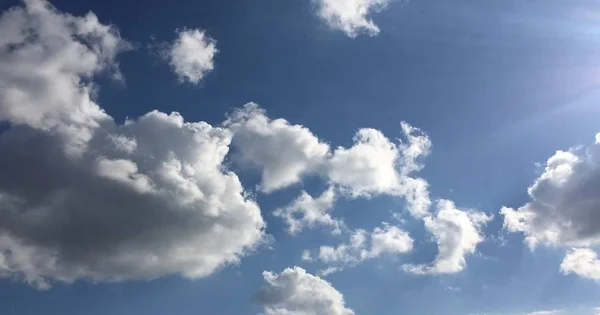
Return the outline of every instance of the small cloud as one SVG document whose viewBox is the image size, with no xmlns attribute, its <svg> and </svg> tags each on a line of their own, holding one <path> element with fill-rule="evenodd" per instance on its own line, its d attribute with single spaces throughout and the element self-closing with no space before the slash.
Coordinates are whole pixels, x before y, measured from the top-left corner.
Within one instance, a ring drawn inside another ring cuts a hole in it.
<svg viewBox="0 0 600 315">
<path fill-rule="evenodd" d="M 448 291 L 459 292 L 461 291 L 461 288 L 457 287 L 449 286 L 447 286 L 444 290 Z"/>
<path fill-rule="evenodd" d="M 198 29 L 185 29 L 177 31 L 178 38 L 164 50 L 160 54 L 170 65 L 172 70 L 178 77 L 181 82 L 188 82 L 195 85 L 200 83 L 205 77 L 210 72 L 214 69 L 214 58 L 218 51 L 215 40 L 208 36 L 204 30 Z"/>
<path fill-rule="evenodd" d="M 370 14 L 381 11 L 387 7 L 392 0 L 356 0 L 352 1 L 342 0 L 312 0 L 316 6 L 318 16 L 328 24 L 330 28 L 341 30 L 348 36 L 353 38 L 361 34 L 365 34 L 371 36 L 377 35 L 380 31 L 379 27 L 369 18 Z"/>
</svg>

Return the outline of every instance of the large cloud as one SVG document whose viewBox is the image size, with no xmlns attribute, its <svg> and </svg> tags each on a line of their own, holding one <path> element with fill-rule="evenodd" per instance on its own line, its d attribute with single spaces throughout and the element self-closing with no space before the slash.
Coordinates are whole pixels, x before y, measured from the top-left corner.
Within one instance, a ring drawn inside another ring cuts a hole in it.
<svg viewBox="0 0 600 315">
<path fill-rule="evenodd" d="M 393 0 L 312 0 L 317 8 L 317 13 L 331 28 L 340 30 L 350 37 L 355 37 L 362 33 L 372 36 L 377 35 L 380 31 L 379 27 L 368 17 L 371 13 L 380 11 L 386 7 Z"/>
<path fill-rule="evenodd" d="M 163 57 L 168 61 L 172 69 L 178 77 L 181 82 L 189 82 L 193 84 L 198 84 L 210 72 L 214 69 L 214 58 L 218 51 L 216 47 L 216 41 L 208 36 L 204 30 L 198 29 L 184 29 L 177 32 L 178 36 L 173 43 L 169 45 L 168 49 L 162 52 Z"/>
<path fill-rule="evenodd" d="M 426 214 L 430 204 L 426 181 L 408 176 L 421 168 L 419 159 L 429 154 L 431 143 L 426 134 L 406 123 L 401 123 L 401 129 L 406 142 L 393 143 L 379 131 L 371 128 L 365 128 L 358 130 L 354 138 L 354 145 L 348 148 L 339 147 L 332 151 L 327 144 L 321 141 L 307 128 L 300 125 L 293 125 L 283 119 L 272 120 L 266 116 L 266 112 L 255 104 L 249 103 L 242 109 L 234 111 L 224 125 L 234 132 L 233 145 L 238 151 L 238 161 L 258 167 L 262 171 L 261 189 L 266 193 L 301 182 L 303 177 L 311 174 L 318 175 L 349 197 L 368 197 L 384 194 L 406 197 L 409 210 L 414 216 L 421 217 Z"/>
<path fill-rule="evenodd" d="M 526 242 L 532 249 L 540 243 L 565 246 L 587 246 L 600 243 L 600 134 L 597 134 L 595 143 L 585 147 L 577 147 L 567 151 L 558 151 L 548 159 L 544 171 L 528 190 L 531 201 L 517 209 L 503 207 L 501 212 L 504 216 L 504 227 L 511 232 L 522 232 L 525 236 Z"/>
<path fill-rule="evenodd" d="M 265 315 L 353 315 L 354 313 L 350 308 L 346 307 L 343 295 L 339 292 L 328 282 L 316 276 L 310 274 L 300 267 L 294 267 L 286 269 L 279 274 L 268 271 L 263 272 L 263 277 L 266 282 L 266 286 L 258 293 L 258 298 L 264 307 Z"/>
<path fill-rule="evenodd" d="M 173 274 L 180 274 L 191 278 L 206 276 L 220 267 L 237 261 L 262 241 L 264 224 L 258 205 L 247 196 L 237 176 L 222 165 L 232 137 L 230 130 L 215 127 L 203 122 L 187 122 L 177 113 L 167 114 L 155 111 L 119 126 L 93 100 L 93 76 L 104 71 L 117 69 L 114 57 L 127 45 L 113 28 L 101 24 L 93 14 L 77 17 L 61 13 L 42 0 L 27 0 L 24 8 L 13 8 L 0 16 L 0 86 L 0 118 L 13 126 L 0 137 L 0 275 L 21 278 L 44 289 L 53 280 L 67 282 L 83 279 L 106 281 L 153 278 Z"/>
<path fill-rule="evenodd" d="M 454 273 L 462 271 L 466 266 L 466 255 L 474 253 L 477 247 L 484 239 L 481 229 L 492 217 L 480 212 L 464 210 L 458 209 L 452 201 L 446 200 L 439 200 L 437 204 L 437 214 L 435 216 L 429 216 L 424 219 L 426 229 L 433 235 L 438 245 L 438 254 L 434 262 L 429 265 L 407 265 L 403 266 L 404 270 L 411 273 L 420 274 L 437 274 Z"/>
</svg>

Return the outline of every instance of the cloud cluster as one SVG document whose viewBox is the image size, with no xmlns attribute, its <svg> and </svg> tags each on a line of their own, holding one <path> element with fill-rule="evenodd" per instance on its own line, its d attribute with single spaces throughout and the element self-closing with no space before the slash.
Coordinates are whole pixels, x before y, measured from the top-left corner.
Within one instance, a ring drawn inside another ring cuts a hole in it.
<svg viewBox="0 0 600 315">
<path fill-rule="evenodd" d="M 336 246 L 321 246 L 315 258 L 311 257 L 310 252 L 305 252 L 302 259 L 311 261 L 317 260 L 329 266 L 325 269 L 320 271 L 320 274 L 326 275 L 343 270 L 346 266 L 353 266 L 366 260 L 375 258 L 385 254 L 397 254 L 410 252 L 413 248 L 413 240 L 408 233 L 395 226 L 384 223 L 382 227 L 375 228 L 370 234 L 366 231 L 361 229 L 352 232 L 349 238 L 349 242 Z"/>
<path fill-rule="evenodd" d="M 450 200 L 439 200 L 435 215 L 429 214 L 430 202 L 427 182 L 423 179 L 410 177 L 412 173 L 420 170 L 423 166 L 420 162 L 421 158 L 428 155 L 431 149 L 431 142 L 428 135 L 404 122 L 400 123 L 404 141 L 394 143 L 376 129 L 364 128 L 357 131 L 352 146 L 332 149 L 304 126 L 294 125 L 283 119 L 271 119 L 255 104 L 251 103 L 229 115 L 224 125 L 234 133 L 232 145 L 237 150 L 237 159 L 241 164 L 254 166 L 261 171 L 261 191 L 270 192 L 301 182 L 304 177 L 309 175 L 320 176 L 332 186 L 316 199 L 304 192 L 292 203 L 275 211 L 275 215 L 283 219 L 290 233 L 294 234 L 307 227 L 321 226 L 330 228 L 335 234 L 341 232 L 342 221 L 331 216 L 329 212 L 338 195 L 350 198 L 368 198 L 379 195 L 404 196 L 410 214 L 414 217 L 423 219 L 426 227 L 433 235 L 438 244 L 439 254 L 435 262 L 430 265 L 405 265 L 405 270 L 412 273 L 425 274 L 453 273 L 462 271 L 466 265 L 465 255 L 474 253 L 478 244 L 485 240 L 481 229 L 492 218 L 482 213 L 458 209 Z M 395 227 L 387 226 L 368 235 L 363 229 L 351 232 L 349 244 L 343 244 L 337 247 L 322 246 L 316 259 L 330 266 L 324 273 L 342 270 L 345 265 L 353 265 L 386 252 L 406 252 L 412 250 L 412 239 L 404 232 Z M 378 248 L 377 241 L 380 236 L 389 237 L 395 246 Z M 368 238 L 372 238 L 373 248 L 367 249 Z"/>
<path fill-rule="evenodd" d="M 263 192 L 271 192 L 301 182 L 304 177 L 312 174 L 323 178 L 346 196 L 353 198 L 362 197 L 370 197 L 383 194 L 406 197 L 409 210 L 414 216 L 421 217 L 425 215 L 430 204 L 426 181 L 408 176 L 421 168 L 419 160 L 430 153 L 431 143 L 426 134 L 404 122 L 400 126 L 406 142 L 394 143 L 377 130 L 369 128 L 359 129 L 354 138 L 354 145 L 349 148 L 339 147 L 333 150 L 305 127 L 300 125 L 293 125 L 284 119 L 271 119 L 266 116 L 266 112 L 255 104 L 249 103 L 241 109 L 235 110 L 223 125 L 234 132 L 232 145 L 237 151 L 237 160 L 246 165 L 254 166 L 261 171 L 261 183 L 260 187 Z"/>
<path fill-rule="evenodd" d="M 387 254 L 407 253 L 413 249 L 413 241 L 407 232 L 386 223 L 370 232 L 361 229 L 350 231 L 330 213 L 337 198 L 370 198 L 381 195 L 404 197 L 410 215 L 423 220 L 439 245 L 439 255 L 431 265 L 406 265 L 405 270 L 420 274 L 457 273 L 465 268 L 465 259 L 483 239 L 481 228 L 490 218 L 482 213 L 458 209 L 451 201 L 439 200 L 435 214 L 428 212 L 431 205 L 427 181 L 411 176 L 423 167 L 420 160 L 431 152 L 431 141 L 427 135 L 403 121 L 400 125 L 402 140 L 391 140 L 377 129 L 363 128 L 356 131 L 351 147 L 331 147 L 303 126 L 293 124 L 284 119 L 270 119 L 258 105 L 250 103 L 230 113 L 221 125 L 187 121 L 179 114 L 153 111 L 119 125 L 95 100 L 97 75 L 108 75 L 121 79 L 116 56 L 132 47 L 113 26 L 103 25 L 92 12 L 82 17 L 61 13 L 44 0 L 26 0 L 24 6 L 10 9 L 0 16 L 0 118 L 11 126 L 0 138 L 0 277 L 16 277 L 44 289 L 54 281 L 71 282 L 81 279 L 96 281 L 116 281 L 153 278 L 175 274 L 193 278 L 207 276 L 219 268 L 236 262 L 265 241 L 265 225 L 259 207 L 226 162 L 231 147 L 234 160 L 244 167 L 255 167 L 261 172 L 260 192 L 268 193 L 300 183 L 307 177 L 315 175 L 330 185 L 318 198 L 304 192 L 289 204 L 273 212 L 283 220 L 290 234 L 321 225 L 335 233 L 350 232 L 348 243 L 335 247 L 322 245 L 314 258 L 307 252 L 304 258 L 329 265 L 322 275 Z M 353 314 L 344 306 L 343 299 L 329 284 L 297 267 L 278 274 L 264 273 L 270 287 L 265 309 L 268 314 Z M 178 37 L 164 54 L 180 80 L 198 84 L 212 68 L 217 44 L 200 29 L 178 31 Z M 365 16 L 374 9 L 384 7 L 388 1 L 321 1 L 320 9 L 350 35 L 364 29 L 372 31 L 377 28 Z M 585 153 L 567 152 L 548 165 L 569 164 L 545 177 L 595 172 L 597 149 L 587 149 Z M 534 206 L 518 210 L 504 209 L 508 228 L 537 236 Z M 583 228 L 572 233 L 592 243 L 597 235 Z M 529 194 L 539 200 L 549 185 L 536 184 Z M 315 301 L 304 300 L 315 294 L 309 287 L 327 292 Z M 583 264 L 565 263 L 565 272 L 578 272 L 569 266 Z M 583 170 L 580 160 L 589 160 Z"/>
<path fill-rule="evenodd" d="M 331 28 L 341 30 L 348 36 L 353 38 L 362 33 L 371 36 L 377 35 L 380 31 L 379 27 L 368 17 L 372 12 L 378 12 L 386 8 L 392 0 L 312 0 L 316 6 L 318 16 L 326 22 Z"/>
<path fill-rule="evenodd" d="M 113 27 L 101 24 L 93 14 L 77 17 L 59 12 L 44 0 L 27 0 L 24 7 L 16 7 L 0 15 L 0 86 L 0 120 L 9 122 L 13 127 L 0 136 L 0 276 L 18 277 L 41 288 L 47 287 L 54 281 L 70 282 L 80 279 L 96 281 L 117 281 L 131 279 L 149 279 L 175 273 L 194 278 L 209 275 L 219 267 L 235 262 L 263 241 L 264 225 L 258 205 L 248 197 L 236 175 L 228 170 L 223 163 L 232 138 L 232 131 L 202 122 L 187 122 L 178 114 L 153 111 L 120 126 L 94 102 L 94 76 L 103 73 L 116 73 L 118 66 L 115 60 L 118 53 L 129 47 Z"/>
<path fill-rule="evenodd" d="M 182 29 L 177 32 L 177 37 L 162 54 L 164 58 L 168 61 L 171 67 L 181 82 L 188 82 L 194 84 L 200 83 L 206 75 L 214 69 L 214 59 L 219 50 L 216 47 L 216 41 L 207 35 L 205 31 L 200 29 Z"/>
<path fill-rule="evenodd" d="M 433 235 L 438 245 L 438 254 L 434 262 L 429 265 L 411 265 L 409 264 L 402 266 L 405 271 L 416 274 L 437 274 L 454 273 L 462 271 L 466 266 L 466 261 L 465 256 L 474 253 L 478 244 L 484 240 L 484 236 L 481 230 L 484 225 L 492 219 L 492 217 L 480 212 L 464 210 L 458 209 L 452 201 L 446 200 L 439 200 L 437 204 L 437 212 L 435 216 L 429 216 L 424 219 L 426 229 Z"/>
<path fill-rule="evenodd" d="M 310 274 L 300 267 L 286 268 L 280 274 L 268 271 L 263 272 L 263 277 L 267 285 L 258 293 L 257 298 L 264 307 L 264 311 L 266 315 L 354 315 L 354 313 L 350 308 L 346 307 L 343 295 L 339 292 L 328 282 L 316 276 Z"/>
<path fill-rule="evenodd" d="M 587 146 L 576 147 L 566 151 L 558 151 L 547 160 L 543 173 L 539 176 L 528 190 L 531 201 L 517 209 L 502 207 L 501 212 L 504 216 L 504 228 L 511 232 L 519 232 L 524 234 L 526 243 L 532 250 L 539 245 L 589 247 L 600 243 L 600 134 L 597 134 L 595 143 Z M 596 254 L 590 249 L 581 248 L 569 251 L 560 269 L 566 273 L 574 273 L 585 277 L 597 279 L 597 266 Z"/>
</svg>

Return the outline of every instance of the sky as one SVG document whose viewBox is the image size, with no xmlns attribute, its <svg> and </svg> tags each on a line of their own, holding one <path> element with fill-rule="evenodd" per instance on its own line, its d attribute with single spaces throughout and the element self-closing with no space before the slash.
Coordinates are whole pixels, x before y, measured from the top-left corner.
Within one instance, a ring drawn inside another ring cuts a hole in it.
<svg viewBox="0 0 600 315">
<path fill-rule="evenodd" d="M 501 0 L 312 0 L 142 1 L 2 0 L 0 6 L 0 314 L 147 315 L 177 314 L 272 315 L 600 315 L 600 2 L 593 0 Z"/>
</svg>

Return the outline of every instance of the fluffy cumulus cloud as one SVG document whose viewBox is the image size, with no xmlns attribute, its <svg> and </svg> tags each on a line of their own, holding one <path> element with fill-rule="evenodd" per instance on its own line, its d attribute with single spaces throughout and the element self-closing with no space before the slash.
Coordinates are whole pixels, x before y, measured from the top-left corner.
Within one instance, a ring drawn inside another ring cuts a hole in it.
<svg viewBox="0 0 600 315">
<path fill-rule="evenodd" d="M 214 69 L 214 59 L 218 51 L 216 47 L 216 41 L 207 35 L 205 31 L 200 29 L 184 29 L 177 32 L 177 37 L 173 43 L 166 50 L 162 52 L 163 56 L 169 63 L 172 69 L 178 77 L 181 82 L 188 82 L 194 84 L 198 84 L 210 72 Z"/>
<path fill-rule="evenodd" d="M 492 217 L 480 212 L 458 209 L 452 201 L 446 200 L 440 200 L 437 204 L 437 212 L 435 216 L 429 216 L 424 218 L 425 226 L 428 231 L 433 235 L 438 245 L 438 254 L 434 262 L 428 265 L 411 265 L 409 264 L 402 266 L 405 271 L 416 274 L 443 274 L 461 272 L 466 266 L 466 256 L 475 252 L 477 245 L 483 241 L 484 237 L 481 230 L 484 225 L 492 219 Z"/>
<path fill-rule="evenodd" d="M 261 191 L 269 192 L 289 186 L 300 182 L 303 176 L 315 172 L 321 165 L 329 150 L 329 146 L 321 141 L 307 128 L 300 125 L 293 125 L 284 119 L 278 119 L 272 120 L 266 116 L 265 111 L 252 102 L 242 108 L 234 111 L 224 125 L 235 132 L 232 145 L 239 151 L 239 160 L 249 165 L 259 167 L 262 172 Z"/>
<path fill-rule="evenodd" d="M 354 198 L 385 194 L 406 197 L 410 213 L 419 217 L 425 216 L 430 204 L 426 181 L 408 176 L 421 168 L 420 159 L 430 153 L 431 142 L 426 134 L 406 123 L 401 123 L 401 128 L 405 141 L 397 143 L 391 141 L 378 130 L 367 128 L 359 129 L 354 138 L 354 143 L 350 148 L 340 147 L 332 150 L 306 127 L 299 125 L 293 125 L 283 119 L 271 119 L 266 116 L 266 112 L 255 104 L 250 103 L 241 109 L 234 111 L 223 125 L 235 132 L 232 144 L 239 154 L 237 160 L 245 164 L 254 166 L 261 170 L 261 191 L 269 192 L 298 183 L 309 174 L 320 176 L 345 195 Z"/>
<path fill-rule="evenodd" d="M 382 227 L 375 228 L 370 234 L 366 231 L 361 229 L 352 232 L 348 243 L 341 244 L 335 247 L 331 246 L 321 246 L 316 257 L 312 257 L 309 252 L 305 252 L 303 256 L 303 260 L 315 261 L 319 261 L 329 266 L 325 269 L 319 272 L 324 275 L 343 270 L 346 266 L 352 266 L 369 259 L 379 257 L 383 254 L 396 254 L 410 252 L 413 248 L 413 240 L 408 233 L 394 226 L 384 223 Z"/>
<path fill-rule="evenodd" d="M 409 212 L 414 216 L 421 217 L 425 215 L 430 205 L 427 183 L 425 180 L 408 176 L 412 172 L 420 170 L 421 166 L 419 159 L 429 154 L 431 142 L 426 134 L 402 121 L 401 126 L 406 142 L 396 143 L 392 142 L 378 130 L 367 128 L 359 129 L 354 138 L 354 144 L 351 148 L 337 147 L 326 162 L 322 171 L 325 177 L 353 197 L 370 197 L 374 195 L 385 194 L 406 197 Z"/>
<path fill-rule="evenodd" d="M 587 246 L 600 242 L 600 136 L 597 134 L 595 143 L 585 147 L 579 147 L 566 151 L 558 151 L 546 161 L 546 166 L 543 172 L 528 190 L 531 201 L 517 209 L 503 207 L 501 212 L 504 216 L 504 226 L 508 231 L 524 233 L 527 244 L 533 249 L 537 244 Z"/>
<path fill-rule="evenodd" d="M 310 274 L 300 267 L 286 268 L 282 273 L 276 273 L 268 271 L 263 272 L 263 276 L 266 283 L 265 287 L 258 293 L 257 298 L 264 307 L 264 311 L 266 315 L 353 315 L 354 313 L 350 308 L 346 307 L 343 295 L 339 292 L 328 282 L 316 276 Z"/>
<path fill-rule="evenodd" d="M 305 227 L 313 227 L 318 225 L 329 228 L 333 234 L 339 234 L 344 223 L 339 219 L 334 219 L 329 212 L 333 207 L 336 197 L 336 191 L 331 187 L 325 191 L 316 199 L 311 196 L 307 193 L 303 191 L 298 198 L 288 205 L 275 211 L 274 215 L 283 219 L 287 227 L 288 232 L 293 235 L 301 231 Z"/>
<path fill-rule="evenodd" d="M 372 36 L 377 35 L 380 31 L 379 27 L 368 17 L 372 12 L 378 12 L 386 8 L 392 0 L 312 0 L 316 7 L 318 16 L 326 22 L 331 28 L 341 30 L 348 36 L 353 38 L 362 33 Z"/>
<path fill-rule="evenodd" d="M 540 244 L 555 246 L 574 246 L 579 248 L 568 251 L 561 266 L 561 271 L 566 274 L 573 273 L 587 278 L 600 279 L 599 263 L 595 252 L 587 247 L 591 247 L 600 243 L 600 134 L 596 134 L 594 143 L 587 146 L 579 146 L 566 151 L 558 151 L 547 160 L 545 168 L 543 172 L 528 189 L 531 201 L 516 209 L 504 207 L 500 210 L 504 217 L 504 228 L 511 232 L 524 233 L 525 241 L 532 250 Z"/>
<path fill-rule="evenodd" d="M 95 128 L 105 121 L 109 121 L 110 117 L 90 99 L 95 87 L 89 80 L 97 73 L 111 71 L 115 76 L 120 76 L 115 59 L 118 53 L 130 47 L 128 43 L 122 40 L 115 29 L 100 23 L 94 13 L 89 13 L 81 18 L 57 12 L 47 2 L 40 0 L 25 0 L 25 8 L 13 8 L 4 12 L 0 18 L 0 99 L 0 121 L 9 121 L 15 125 L 26 125 L 37 130 L 55 133 L 68 137 L 70 153 L 77 154 L 91 137 Z"/>
<path fill-rule="evenodd" d="M 117 281 L 131 279 L 147 279 L 173 274 L 194 278 L 211 274 L 219 267 L 235 262 L 263 241 L 264 225 L 258 205 L 248 197 L 237 176 L 222 165 L 232 138 L 231 131 L 202 122 L 187 122 L 178 114 L 153 111 L 120 126 L 94 102 L 93 76 L 104 72 L 117 73 L 116 55 L 129 46 L 113 27 L 102 25 L 93 14 L 77 17 L 59 12 L 44 0 L 26 0 L 24 6 L 7 10 L 0 18 L 0 86 L 0 120 L 10 122 L 11 128 L 0 136 L 0 276 L 19 278 L 44 289 L 53 281 L 70 282 L 80 279 L 96 281 Z"/>
<path fill-rule="evenodd" d="M 600 260 L 597 255 L 597 253 L 590 249 L 586 248 L 574 248 L 568 251 L 560 267 L 561 272 L 565 274 L 575 274 L 581 277 L 596 280 L 600 280 Z"/>
</svg>

